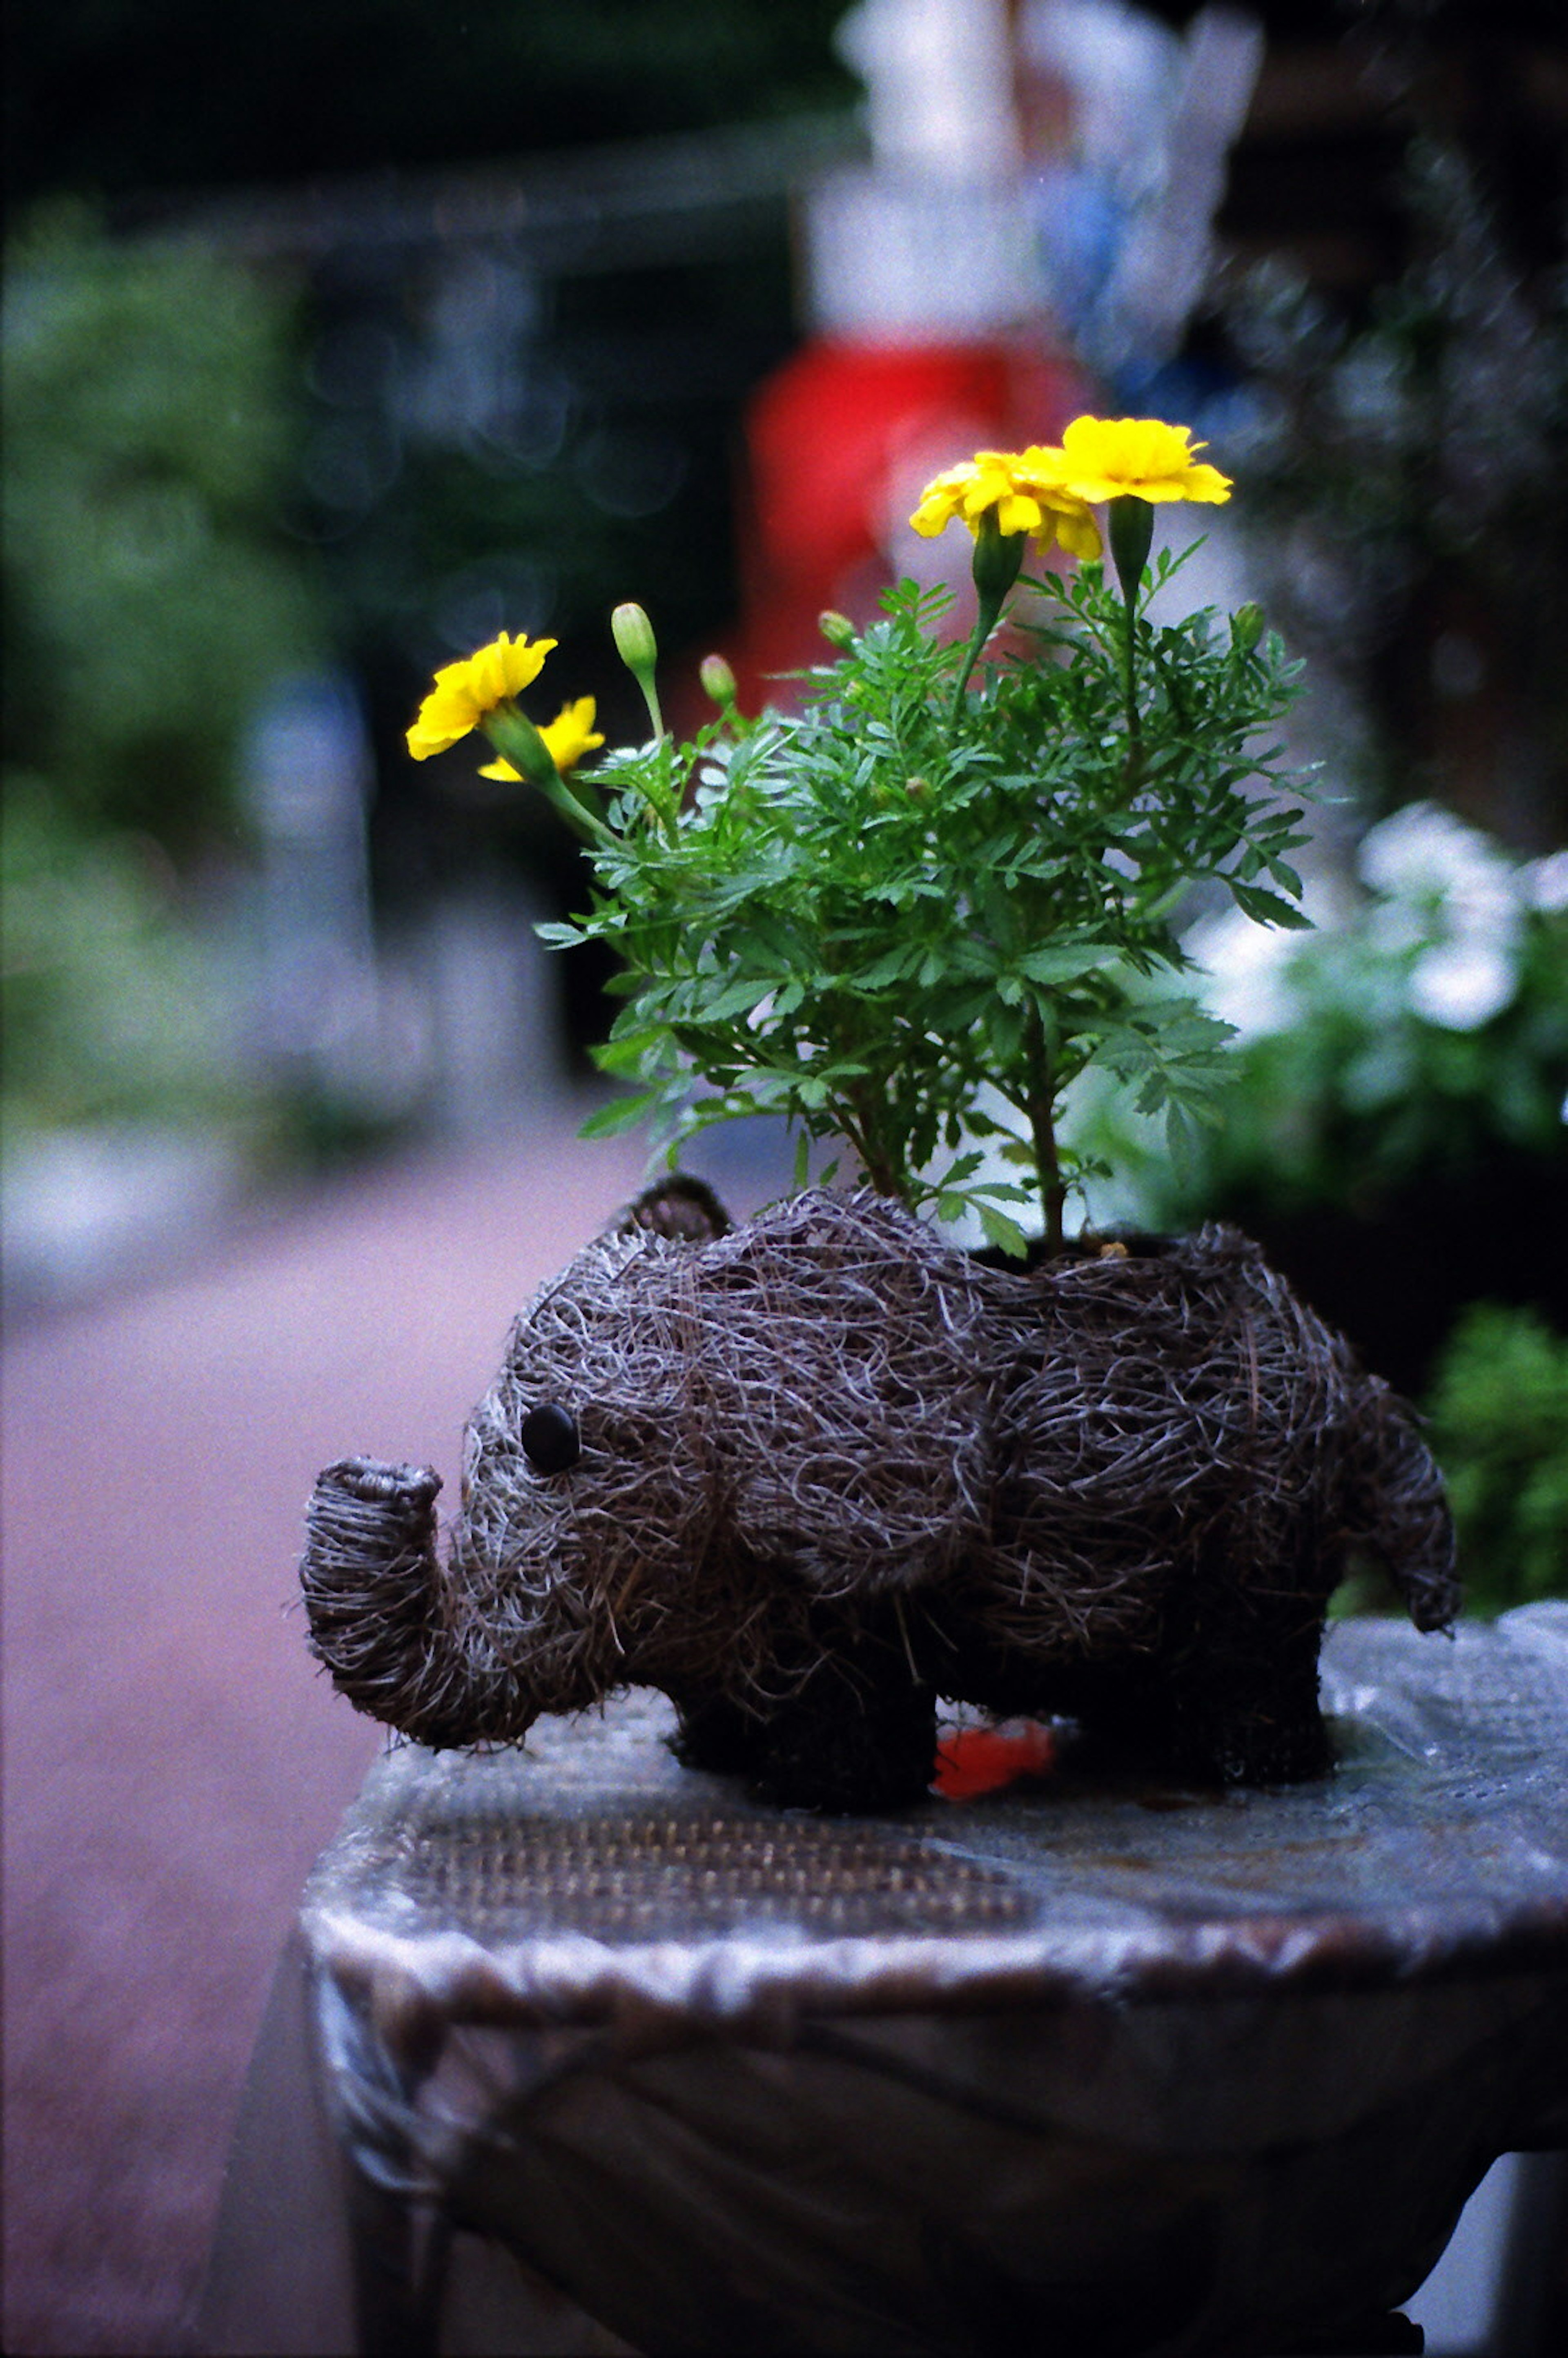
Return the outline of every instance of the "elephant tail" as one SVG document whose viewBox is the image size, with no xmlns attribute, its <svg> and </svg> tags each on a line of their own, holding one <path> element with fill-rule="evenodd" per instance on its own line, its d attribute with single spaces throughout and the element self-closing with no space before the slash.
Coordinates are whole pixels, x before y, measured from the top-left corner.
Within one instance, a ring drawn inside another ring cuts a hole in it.
<svg viewBox="0 0 1568 2358">
<path fill-rule="evenodd" d="M 349 1457 L 320 1473 L 308 1512 L 306 1545 L 299 1571 L 314 1653 L 329 1671 L 336 1686 L 358 1708 L 421 1742 L 438 1747 L 465 1741 L 472 1670 L 449 1625 L 449 1605 L 437 1561 L 435 1501 L 442 1484 L 433 1468 Z"/>
<path fill-rule="evenodd" d="M 1422 1630 L 1447 1628 L 1459 1610 L 1463 1593 L 1457 1574 L 1454 1529 L 1443 1476 L 1424 1440 L 1416 1412 L 1379 1378 L 1366 1378 L 1360 1399 L 1341 1510 L 1347 1541 L 1371 1549 L 1385 1563 L 1415 1626 Z"/>
</svg>

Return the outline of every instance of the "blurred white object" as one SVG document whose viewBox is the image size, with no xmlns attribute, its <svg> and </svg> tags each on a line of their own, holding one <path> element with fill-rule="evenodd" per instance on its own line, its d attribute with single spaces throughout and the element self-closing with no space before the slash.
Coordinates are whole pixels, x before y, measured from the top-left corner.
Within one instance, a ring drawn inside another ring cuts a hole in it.
<svg viewBox="0 0 1568 2358">
<path fill-rule="evenodd" d="M 1020 184 L 1008 178 L 989 185 L 926 178 L 901 180 L 873 172 L 846 171 L 825 180 L 808 198 L 803 224 L 807 323 L 813 334 L 874 343 L 983 340 L 1027 318 L 1036 308 L 1033 225 Z"/>
<path fill-rule="evenodd" d="M 1510 1003 L 1517 986 L 1519 941 L 1527 894 L 1523 873 L 1492 840 L 1436 806 L 1422 802 L 1406 806 L 1368 831 L 1357 861 L 1363 881 L 1383 898 L 1370 923 L 1374 941 L 1391 951 L 1428 939 L 1410 971 L 1410 1004 L 1422 1019 L 1451 1030 L 1476 1030 Z"/>
<path fill-rule="evenodd" d="M 1102 300 L 1105 314 L 1115 322 L 1128 355 L 1150 366 L 1174 352 L 1213 265 L 1213 224 L 1225 193 L 1227 155 L 1246 119 L 1265 49 L 1262 27 L 1253 17 L 1217 5 L 1201 10 L 1188 27 L 1164 134 L 1162 167 L 1157 189 L 1135 214 Z"/>
<path fill-rule="evenodd" d="M 1534 909 L 1553 914 L 1568 908 L 1568 849 L 1553 852 L 1527 864 L 1520 872 L 1527 896 Z"/>
<path fill-rule="evenodd" d="M 1516 870 L 1505 852 L 1487 837 L 1437 805 L 1421 801 L 1404 806 L 1369 829 L 1363 838 L 1356 865 L 1365 883 L 1386 896 L 1433 892 L 1453 903 L 1463 900 L 1497 905 L 1502 899 L 1513 905 Z"/>
<path fill-rule="evenodd" d="M 1254 18 L 1223 5 L 1202 9 L 1184 37 L 1122 0 L 1040 0 L 1015 11 L 1000 0 L 861 0 L 839 27 L 838 47 L 864 81 L 872 165 L 835 174 L 809 195 L 803 215 L 806 308 L 812 331 L 868 341 L 980 339 L 1056 312 L 1097 365 L 1154 364 L 1174 351 L 1210 267 L 1213 219 L 1223 193 L 1227 155 L 1249 108 L 1264 43 Z M 1021 117 L 1047 88 L 1065 103 L 1067 119 L 1029 149 Z"/>
<path fill-rule="evenodd" d="M 1297 1008 L 1287 980 L 1287 968 L 1303 941 L 1300 932 L 1260 925 L 1232 903 L 1198 920 L 1184 936 L 1183 946 L 1204 973 L 1201 994 L 1206 1011 L 1232 1025 L 1242 1039 L 1285 1030 L 1295 1019 Z M 1345 897 L 1325 880 L 1308 879 L 1301 906 L 1315 925 L 1330 931 L 1346 915 Z"/>
<path fill-rule="evenodd" d="M 310 1058 L 342 1031 L 345 1011 L 373 997 L 374 967 L 365 816 L 372 783 L 371 752 L 356 695 L 344 676 L 330 675 L 296 676 L 278 683 L 254 713 L 243 756 L 245 800 L 254 818 L 258 849 L 260 952 L 267 1044 L 276 1055 Z"/>
<path fill-rule="evenodd" d="M 881 168 L 962 180 L 985 179 L 1014 170 L 1022 160 L 1007 0 L 861 0 L 840 23 L 836 38 L 840 53 L 867 84 L 867 118 L 875 160 Z"/>
<path fill-rule="evenodd" d="M 1437 946 L 1422 954 L 1411 972 L 1411 1001 L 1415 1012 L 1428 1022 L 1452 1031 L 1477 1029 L 1510 1003 L 1516 989 L 1516 967 L 1508 948 L 1497 943 L 1467 938 Z"/>
<path fill-rule="evenodd" d="M 1008 8 L 1004 0 L 861 0 L 838 29 L 840 52 L 865 81 L 872 165 L 834 173 L 810 192 L 803 210 L 804 307 L 813 333 L 873 342 L 983 339 L 1039 309 L 1033 223 L 1023 179 Z"/>
<path fill-rule="evenodd" d="M 1303 907 L 1325 934 L 1343 930 L 1358 953 L 1346 987 L 1381 993 L 1390 1020 L 1405 1010 L 1426 1022 L 1452 1031 L 1477 1030 L 1512 1003 L 1518 990 L 1524 929 L 1530 910 L 1551 913 L 1568 906 L 1568 854 L 1555 854 L 1519 866 L 1492 839 L 1435 805 L 1408 805 L 1367 832 L 1355 862 L 1369 900 L 1357 912 L 1324 882 L 1310 882 Z M 1233 907 L 1201 918 L 1184 936 L 1184 946 L 1204 973 L 1203 1003 L 1246 1037 L 1286 1029 L 1300 1012 L 1291 981 L 1291 963 L 1312 938 L 1259 926 Z"/>
<path fill-rule="evenodd" d="M 1077 163 L 1103 178 L 1119 198 L 1129 201 L 1147 192 L 1158 179 L 1168 122 L 1181 70 L 1182 40 L 1171 28 L 1146 12 L 1118 0 L 1029 0 L 1020 14 L 1019 46 L 1024 66 L 1057 75 L 1072 95 L 1072 152 Z"/>
<path fill-rule="evenodd" d="M 1027 69 L 1057 76 L 1071 95 L 1071 152 L 1045 165 L 1039 185 L 1040 243 L 1047 287 L 1089 360 L 1105 371 L 1153 367 L 1174 352 L 1212 266 L 1213 223 L 1224 194 L 1228 151 L 1245 123 L 1265 49 L 1262 27 L 1252 16 L 1225 5 L 1202 8 L 1182 36 L 1123 0 L 1033 0 L 1020 17 L 1020 52 Z"/>
</svg>

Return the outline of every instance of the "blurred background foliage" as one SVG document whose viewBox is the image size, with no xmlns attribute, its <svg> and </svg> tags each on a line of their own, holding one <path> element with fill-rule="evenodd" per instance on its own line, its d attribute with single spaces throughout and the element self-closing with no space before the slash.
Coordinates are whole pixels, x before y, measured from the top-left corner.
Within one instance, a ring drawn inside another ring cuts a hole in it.
<svg viewBox="0 0 1568 2358">
<path fill-rule="evenodd" d="M 1524 849 L 1543 849 L 1568 833 L 1568 673 L 1556 656 L 1568 634 L 1568 272 L 1560 243 L 1541 260 L 1535 220 L 1526 246 L 1512 245 L 1464 142 L 1419 120 L 1392 179 L 1407 254 L 1402 267 L 1359 305 L 1336 303 L 1281 259 L 1229 277 L 1220 315 L 1253 396 L 1230 445 L 1261 589 L 1279 624 L 1354 716 L 1346 784 L 1373 815 L 1432 794 Z"/>
<path fill-rule="evenodd" d="M 87 206 L 68 201 L 39 211 L 11 243 L 4 324 L 5 626 L 11 653 L 5 725 L 5 757 L 50 783 L 71 825 L 140 828 L 185 859 L 232 826 L 233 747 L 260 690 L 281 670 L 319 654 L 324 618 L 317 585 L 279 524 L 301 440 L 293 385 L 297 325 L 293 294 L 195 245 L 125 247 L 109 239 Z"/>
<path fill-rule="evenodd" d="M 3 1010 L 7 1067 L 4 1106 L 9 1152 L 39 1134 L 146 1121 L 254 1123 L 260 1110 L 235 1064 L 227 1016 L 232 1019 L 235 984 L 229 964 L 203 929 L 185 920 L 179 875 L 154 838 L 137 830 L 108 828 L 64 806 L 44 780 L 15 769 L 6 773 L 5 827 L 0 833 L 0 899 L 5 937 Z"/>
<path fill-rule="evenodd" d="M 3 589 L 6 651 L 1 1011 L 6 1039 L 2 1104 L 8 1147 L 50 1128 L 152 1117 L 193 1121 L 234 1115 L 249 1099 L 222 1015 L 234 990 L 200 919 L 202 882 L 234 858 L 240 827 L 235 749 L 257 698 L 278 674 L 319 656 L 325 625 L 319 590 L 277 520 L 298 449 L 292 387 L 297 322 L 292 293 L 199 248 L 124 247 L 108 238 L 91 206 L 69 198 L 38 208 L 10 243 L 0 362 L 5 419 Z"/>
<path fill-rule="evenodd" d="M 460 761 L 412 768 L 401 731 L 431 667 L 505 626 L 558 637 L 561 693 L 599 693 L 611 728 L 635 727 L 635 691 L 600 644 L 609 606 L 631 594 L 655 605 L 672 647 L 726 620 L 735 600 L 734 431 L 739 402 L 795 341 L 784 178 L 750 193 L 743 126 L 844 107 L 857 91 L 828 38 L 844 0 L 778 0 L 767 6 L 593 0 L 567 12 L 480 0 L 446 23 L 422 0 L 328 0 L 307 13 L 236 0 L 222 20 L 183 0 L 70 0 L 18 13 L 8 37 L 4 612 L 7 655 L 4 1119 L 11 1145 L 53 1126 L 109 1118 L 200 1122 L 249 1111 L 252 1132 L 311 1153 L 367 1134 L 306 1058 L 265 1054 L 235 978 L 215 994 L 216 931 L 254 961 L 258 781 L 246 775 L 257 712 L 323 670 L 352 681 L 371 741 L 370 885 L 390 933 L 486 874 L 513 878 L 563 913 L 578 889 L 577 850 L 547 816 L 487 791 Z M 650 165 L 652 146 L 740 124 L 737 187 L 725 152 Z M 600 1027 L 597 966 L 566 995 L 577 1053 Z M 626 172 L 572 174 L 572 149 L 638 142 Z M 385 1110 L 392 1130 L 433 1118 L 416 1093 Z M 545 233 L 521 235 L 505 200 L 519 188 Z"/>
<path fill-rule="evenodd" d="M 1446 1476 L 1458 1533 L 1468 1598 L 1473 1607 L 1496 1610 L 1563 1592 L 1568 1584 L 1568 1339 L 1532 1312 L 1483 1301 L 1463 1312 L 1443 1352 L 1430 1397 L 1433 1445 Z"/>
<path fill-rule="evenodd" d="M 1115 1092 L 1090 1079 L 1078 1098 L 1076 1143 L 1111 1165 L 1118 1182 L 1091 1206 L 1103 1224 L 1179 1230 L 1218 1217 L 1252 1234 L 1319 1312 L 1351 1336 L 1369 1365 L 1425 1410 L 1451 1488 L 1472 1606 L 1492 1611 L 1568 1590 L 1568 850 L 1519 862 L 1499 842 L 1433 804 L 1409 804 L 1363 835 L 1350 878 L 1310 889 L 1318 930 L 1305 936 L 1270 935 L 1222 914 L 1201 918 L 1185 937 L 1209 1011 L 1237 1025 L 1235 1086 L 1178 1166 L 1154 1125 L 1129 1117 Z M 1355 1609 L 1379 1606 L 1379 1581 L 1368 1576 L 1346 1592 Z"/>
<path fill-rule="evenodd" d="M 1128 1116 L 1112 1090 L 1090 1087 L 1079 1098 L 1082 1143 L 1119 1174 L 1119 1186 L 1095 1206 L 1099 1217 L 1164 1230 L 1222 1216 L 1256 1236 L 1325 1314 L 1353 1335 L 1375 1368 L 1412 1397 L 1429 1390 L 1444 1340 L 1466 1303 L 1489 1295 L 1550 1318 L 1568 1334 L 1568 1265 L 1563 1206 L 1568 1202 L 1568 852 L 1520 863 L 1494 839 L 1432 804 L 1408 806 L 1365 834 L 1351 877 L 1308 890 L 1317 930 L 1293 936 L 1236 923 L 1230 914 L 1201 919 L 1185 936 L 1208 1010 L 1237 1026 L 1235 1084 L 1182 1165 L 1173 1164 L 1154 1128 Z"/>
</svg>

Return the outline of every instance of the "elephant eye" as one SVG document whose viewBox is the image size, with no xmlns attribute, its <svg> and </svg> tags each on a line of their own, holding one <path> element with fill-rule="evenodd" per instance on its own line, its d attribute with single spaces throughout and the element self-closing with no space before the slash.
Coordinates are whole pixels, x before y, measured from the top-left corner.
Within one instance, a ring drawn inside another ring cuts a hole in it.
<svg viewBox="0 0 1568 2358">
<path fill-rule="evenodd" d="M 579 1458 L 581 1446 L 576 1422 L 569 1411 L 558 1402 L 546 1402 L 530 1410 L 521 1425 L 521 1444 L 531 1465 L 539 1474 L 553 1475 L 568 1470 Z"/>
</svg>

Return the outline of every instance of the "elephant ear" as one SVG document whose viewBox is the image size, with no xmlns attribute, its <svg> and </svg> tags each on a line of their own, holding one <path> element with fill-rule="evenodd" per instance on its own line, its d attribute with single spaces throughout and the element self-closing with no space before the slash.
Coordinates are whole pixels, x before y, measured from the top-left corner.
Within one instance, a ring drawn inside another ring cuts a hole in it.
<svg viewBox="0 0 1568 2358">
<path fill-rule="evenodd" d="M 604 1233 L 609 1236 L 625 1236 L 645 1231 L 678 1243 L 706 1244 L 730 1232 L 733 1224 L 713 1190 L 699 1178 L 677 1173 L 653 1184 L 616 1215 Z"/>
</svg>

